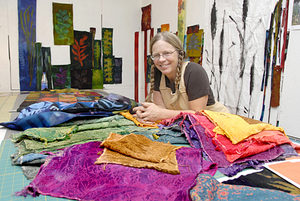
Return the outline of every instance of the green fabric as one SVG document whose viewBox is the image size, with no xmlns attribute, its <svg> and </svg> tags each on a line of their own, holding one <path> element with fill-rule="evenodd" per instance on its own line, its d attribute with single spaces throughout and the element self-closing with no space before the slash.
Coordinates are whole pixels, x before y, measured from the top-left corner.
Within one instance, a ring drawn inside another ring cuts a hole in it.
<svg viewBox="0 0 300 201">
<path fill-rule="evenodd" d="M 59 127 L 66 126 L 80 125 L 87 124 L 91 124 L 105 122 L 109 122 L 115 120 L 125 119 L 125 117 L 121 115 L 112 115 L 114 116 L 104 117 L 97 118 L 85 119 L 87 118 L 81 119 L 75 119 L 58 125 Z"/>
<path fill-rule="evenodd" d="M 76 132 L 78 128 L 78 126 L 74 125 L 75 126 L 67 127 L 61 127 L 58 129 L 54 127 L 48 128 L 32 128 L 28 129 L 23 132 L 13 134 L 12 137 L 12 142 L 18 142 L 24 139 L 29 139 L 38 140 L 44 142 L 46 146 L 48 142 L 51 142 L 59 140 L 64 140 L 69 138 L 71 134 Z"/>
<path fill-rule="evenodd" d="M 117 121 L 105 122 L 103 122 L 91 124 L 87 124 L 81 125 L 78 127 L 78 131 L 93 130 L 97 129 L 110 128 L 116 127 L 129 126 L 135 126 L 135 123 L 129 120 L 125 119 L 121 119 Z"/>
<path fill-rule="evenodd" d="M 75 133 L 71 135 L 69 139 L 66 139 L 62 141 L 58 141 L 50 142 L 46 145 L 40 141 L 25 139 L 18 145 L 19 149 L 19 153 L 20 155 L 24 155 L 30 153 L 39 153 L 43 151 L 54 151 L 58 149 L 65 148 L 65 147 L 77 144 L 81 144 L 92 141 L 102 141 L 108 137 L 111 132 L 117 133 L 120 134 L 129 134 L 133 132 L 138 131 L 146 130 L 149 128 L 144 128 L 140 127 L 133 125 L 135 126 L 126 126 L 110 128 L 111 127 L 107 128 L 92 130 L 88 130 Z"/>
</svg>

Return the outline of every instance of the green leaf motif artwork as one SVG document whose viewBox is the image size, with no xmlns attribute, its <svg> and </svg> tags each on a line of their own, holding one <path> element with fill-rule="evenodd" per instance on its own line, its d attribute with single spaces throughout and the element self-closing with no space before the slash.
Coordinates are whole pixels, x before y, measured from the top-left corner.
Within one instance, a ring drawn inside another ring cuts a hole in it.
<svg viewBox="0 0 300 201">
<path fill-rule="evenodd" d="M 111 28 L 102 28 L 102 39 L 103 55 L 105 57 L 112 56 L 113 54 L 112 40 L 113 34 L 113 29 Z"/>
<path fill-rule="evenodd" d="M 94 40 L 94 69 L 101 69 L 101 40 Z"/>
<path fill-rule="evenodd" d="M 71 4 L 65 4 L 53 3 L 53 17 L 54 37 L 54 44 L 57 45 L 71 45 L 74 43 L 73 22 L 73 5 Z"/>
<path fill-rule="evenodd" d="M 114 70 L 113 71 L 114 65 L 114 56 L 109 56 L 111 57 L 104 57 L 103 60 L 103 75 L 104 79 L 103 83 L 106 84 L 113 84 L 114 82 L 114 78 L 113 74 Z"/>
</svg>

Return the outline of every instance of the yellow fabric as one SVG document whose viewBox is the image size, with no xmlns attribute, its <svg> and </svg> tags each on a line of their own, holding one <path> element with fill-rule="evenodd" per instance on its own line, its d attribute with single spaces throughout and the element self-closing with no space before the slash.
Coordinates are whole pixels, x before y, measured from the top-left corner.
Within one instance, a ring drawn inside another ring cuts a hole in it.
<svg viewBox="0 0 300 201">
<path fill-rule="evenodd" d="M 111 133 L 108 138 L 101 143 L 101 147 L 105 147 L 104 151 L 100 157 L 96 160 L 95 164 L 105 164 L 109 163 L 120 164 L 126 166 L 134 167 L 139 168 L 149 168 L 168 173 L 173 174 L 180 174 L 176 157 L 176 150 L 182 147 L 180 147 L 165 143 L 153 141 L 142 135 L 135 134 L 123 135 Z"/>
<path fill-rule="evenodd" d="M 154 124 L 144 124 L 140 122 L 129 113 L 129 111 L 125 111 L 127 112 L 120 112 L 121 115 L 125 117 L 125 118 L 130 120 L 134 122 L 137 126 L 142 127 L 157 128 L 158 128 L 157 123 L 159 122 L 157 122 Z"/>
<path fill-rule="evenodd" d="M 234 144 L 236 144 L 240 142 L 250 136 L 258 133 L 264 130 L 274 130 L 279 131 L 285 134 L 283 128 L 281 127 L 277 127 L 270 124 L 264 123 L 263 122 L 255 124 L 251 124 L 247 123 L 244 119 L 237 115 L 228 113 L 216 112 L 211 111 L 207 110 L 202 110 L 202 114 L 206 116 L 212 121 L 213 121 L 216 126 L 213 131 L 218 134 L 224 135 L 228 137 L 232 142 Z"/>
</svg>

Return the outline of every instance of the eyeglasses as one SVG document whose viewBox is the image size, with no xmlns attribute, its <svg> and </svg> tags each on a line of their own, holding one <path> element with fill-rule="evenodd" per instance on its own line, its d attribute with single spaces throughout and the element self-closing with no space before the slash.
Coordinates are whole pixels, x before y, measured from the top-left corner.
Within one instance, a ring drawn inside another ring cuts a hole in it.
<svg viewBox="0 0 300 201">
<path fill-rule="evenodd" d="M 153 61 L 156 61 L 160 59 L 160 55 L 161 56 L 165 58 L 167 58 L 171 56 L 176 50 L 172 51 L 170 51 L 164 52 L 160 54 L 152 55 L 151 58 Z"/>
</svg>

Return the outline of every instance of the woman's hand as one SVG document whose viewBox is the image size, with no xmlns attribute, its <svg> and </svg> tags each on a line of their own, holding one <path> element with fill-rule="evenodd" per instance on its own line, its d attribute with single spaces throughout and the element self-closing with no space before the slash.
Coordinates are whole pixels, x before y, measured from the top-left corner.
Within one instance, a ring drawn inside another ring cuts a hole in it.
<svg viewBox="0 0 300 201">
<path fill-rule="evenodd" d="M 152 124 L 157 121 L 163 119 L 161 115 L 163 109 L 159 107 L 153 103 L 150 103 L 146 102 L 144 103 L 140 103 L 143 105 L 138 107 L 133 108 L 133 111 L 137 112 L 135 113 L 137 114 L 133 115 L 139 122 L 148 124 L 150 123 Z"/>
</svg>

